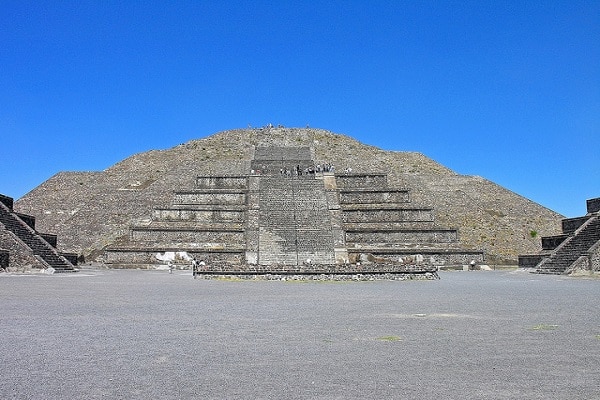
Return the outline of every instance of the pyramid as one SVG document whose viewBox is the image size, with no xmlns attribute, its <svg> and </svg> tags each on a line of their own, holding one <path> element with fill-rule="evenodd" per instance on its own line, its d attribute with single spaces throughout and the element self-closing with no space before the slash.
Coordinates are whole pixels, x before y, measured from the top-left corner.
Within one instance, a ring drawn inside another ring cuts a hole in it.
<svg viewBox="0 0 600 400">
<path fill-rule="evenodd" d="M 587 211 L 586 215 L 574 218 L 566 218 L 561 221 L 562 234 L 554 236 L 541 237 L 542 250 L 538 253 L 531 255 L 519 255 L 519 264 L 520 268 L 535 268 L 536 272 L 543 274 L 568 274 L 586 271 L 596 273 L 600 271 L 600 197 L 586 200 Z"/>
<path fill-rule="evenodd" d="M 438 265 L 463 265 L 471 262 L 516 265 L 518 254 L 532 254 L 538 245 L 531 232 L 550 237 L 559 233 L 562 216 L 481 177 L 460 175 L 419 153 L 386 151 L 325 130 L 306 128 L 263 127 L 225 131 L 166 150 L 155 150 L 134 155 L 101 172 L 60 172 L 15 202 L 18 212 L 34 215 L 41 229 L 59 234 L 63 251 L 78 253 L 88 261 L 100 261 L 114 267 L 151 267 L 162 262 L 156 259 L 156 253 L 183 252 L 213 264 L 281 268 L 293 268 L 299 265 L 337 265 L 416 261 Z"/>
</svg>

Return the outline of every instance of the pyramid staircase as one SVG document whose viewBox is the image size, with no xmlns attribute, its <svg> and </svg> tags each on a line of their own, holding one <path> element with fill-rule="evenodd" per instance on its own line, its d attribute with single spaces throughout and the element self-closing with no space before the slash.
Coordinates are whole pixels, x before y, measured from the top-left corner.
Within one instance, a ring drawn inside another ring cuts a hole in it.
<svg viewBox="0 0 600 400">
<path fill-rule="evenodd" d="M 566 274 L 576 268 L 594 269 L 594 264 L 600 256 L 600 198 L 587 200 L 587 214 L 583 217 L 564 219 L 562 223 L 562 235 L 547 237 L 542 237 L 542 251 L 536 255 L 519 255 L 519 266 L 523 268 L 535 268 L 535 272 L 542 274 Z"/>
<path fill-rule="evenodd" d="M 7 231 L 11 232 L 20 243 L 32 252 L 41 263 L 47 268 L 51 267 L 56 272 L 76 272 L 74 267 L 77 263 L 76 255 L 68 253 L 61 253 L 56 250 L 56 235 L 41 234 L 35 230 L 35 217 L 13 212 L 13 199 L 6 196 L 0 195 L 0 223 Z M 8 261 L 5 262 L 8 267 Z"/>
</svg>

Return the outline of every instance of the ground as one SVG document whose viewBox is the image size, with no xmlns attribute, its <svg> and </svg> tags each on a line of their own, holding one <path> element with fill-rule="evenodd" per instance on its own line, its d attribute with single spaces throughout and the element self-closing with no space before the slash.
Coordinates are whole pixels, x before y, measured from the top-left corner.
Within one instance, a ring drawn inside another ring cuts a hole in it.
<svg viewBox="0 0 600 400">
<path fill-rule="evenodd" d="M 46 275 L 22 275 L 0 274 L 0 366 L 0 397 L 4 399 L 62 399 L 67 398 L 106 399 L 249 399 L 366 399 L 370 398 L 437 399 L 600 399 L 598 364 L 600 357 L 600 280 L 533 275 L 523 271 L 440 271 L 440 280 L 353 282 L 302 282 L 193 280 L 190 271 L 87 270 L 74 274 Z"/>
</svg>

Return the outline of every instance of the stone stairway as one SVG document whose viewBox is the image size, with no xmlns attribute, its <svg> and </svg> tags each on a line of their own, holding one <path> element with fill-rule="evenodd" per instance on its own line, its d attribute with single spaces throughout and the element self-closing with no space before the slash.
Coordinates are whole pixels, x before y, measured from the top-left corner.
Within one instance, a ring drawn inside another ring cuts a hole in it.
<svg viewBox="0 0 600 400">
<path fill-rule="evenodd" d="M 541 237 L 542 249 L 539 254 L 527 255 L 519 255 L 519 268 L 535 268 L 535 272 L 542 274 L 565 274 L 577 268 L 600 270 L 600 244 L 600 198 L 587 200 L 587 215 L 580 217 L 562 219 L 562 235 Z"/>
<path fill-rule="evenodd" d="M 0 202 L 0 221 L 6 229 L 11 232 L 28 247 L 30 248 L 34 255 L 41 259 L 46 266 L 51 267 L 57 272 L 75 272 L 74 265 L 56 250 L 49 242 L 44 239 L 43 235 L 35 231 L 33 217 L 27 216 L 20 216 L 7 206 L 6 202 Z M 54 239 L 51 240 L 55 242 L 55 235 L 44 235 Z M 22 219 L 29 219 L 29 224 Z"/>
<path fill-rule="evenodd" d="M 263 265 L 296 265 L 308 262 L 319 264 L 334 264 L 333 241 L 332 231 L 327 199 L 322 180 L 294 177 L 278 176 L 260 178 L 260 194 L 258 264 Z"/>
<path fill-rule="evenodd" d="M 594 216 L 587 219 L 586 223 L 576 230 L 573 235 L 564 240 L 548 257 L 543 259 L 536 267 L 538 273 L 543 274 L 561 274 L 566 272 L 579 257 L 585 256 L 589 249 L 594 245 L 600 241 L 600 216 Z"/>
</svg>

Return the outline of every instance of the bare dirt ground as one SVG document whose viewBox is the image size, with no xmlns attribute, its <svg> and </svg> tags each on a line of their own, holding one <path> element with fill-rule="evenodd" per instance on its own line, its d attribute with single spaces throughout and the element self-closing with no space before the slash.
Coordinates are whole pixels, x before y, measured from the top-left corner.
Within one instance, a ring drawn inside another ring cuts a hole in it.
<svg viewBox="0 0 600 400">
<path fill-rule="evenodd" d="M 520 271 L 441 272 L 439 281 L 320 282 L 241 281 L 193 280 L 189 271 L 84 270 L 79 273 L 49 276 L 0 274 L 0 399 L 430 399 L 600 399 L 600 280 L 534 275 Z"/>
</svg>

